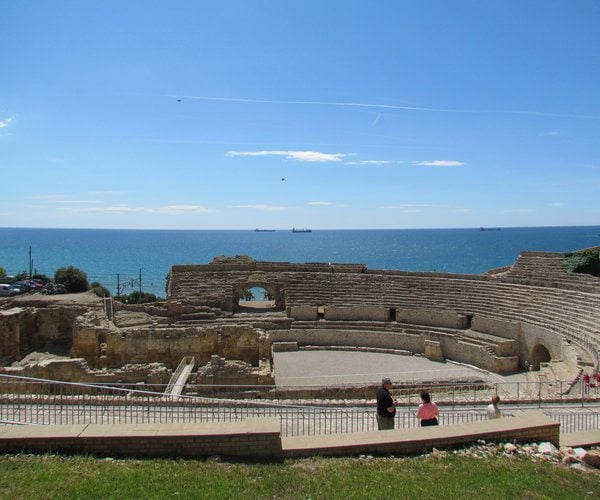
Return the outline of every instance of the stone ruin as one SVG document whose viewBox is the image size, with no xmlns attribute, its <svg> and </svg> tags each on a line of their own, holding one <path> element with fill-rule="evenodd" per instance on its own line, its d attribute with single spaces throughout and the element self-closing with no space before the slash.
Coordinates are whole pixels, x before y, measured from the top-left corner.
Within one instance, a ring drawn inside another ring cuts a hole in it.
<svg viewBox="0 0 600 500">
<path fill-rule="evenodd" d="M 563 380 L 576 379 L 584 365 L 596 365 L 600 339 L 600 278 L 564 272 L 560 264 L 563 253 L 522 252 L 512 266 L 480 275 L 372 270 L 361 264 L 264 262 L 245 256 L 219 257 L 205 265 L 174 265 L 170 269 L 166 302 L 149 305 L 127 305 L 108 299 L 86 298 L 85 304 L 59 297 L 26 296 L 0 300 L 0 365 L 3 372 L 66 381 L 139 382 L 167 384 L 183 360 L 193 357 L 196 368 L 189 375 L 187 383 L 273 385 L 273 352 L 315 347 L 375 349 L 406 352 L 436 360 L 450 359 L 504 375 L 531 367 Z M 254 287 L 261 287 L 274 299 L 263 308 L 248 308 L 241 299 Z M 33 353 L 48 352 L 40 358 Z"/>
</svg>

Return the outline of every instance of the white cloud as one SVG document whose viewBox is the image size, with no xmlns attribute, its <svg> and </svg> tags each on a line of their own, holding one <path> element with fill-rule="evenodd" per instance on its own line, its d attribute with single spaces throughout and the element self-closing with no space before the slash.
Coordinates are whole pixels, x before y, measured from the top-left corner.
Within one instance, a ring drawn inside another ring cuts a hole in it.
<svg viewBox="0 0 600 500">
<path fill-rule="evenodd" d="M 251 209 L 255 210 L 276 211 L 282 211 L 286 210 L 286 207 L 270 205 L 262 204 L 251 204 L 247 205 L 242 205 L 232 206 L 231 208 Z"/>
<path fill-rule="evenodd" d="M 465 164 L 462 162 L 451 160 L 435 160 L 431 161 L 413 161 L 412 163 L 413 165 L 422 166 L 447 167 L 461 166 Z"/>
<path fill-rule="evenodd" d="M 112 206 L 89 208 L 65 208 L 61 210 L 65 211 L 79 213 L 123 214 L 137 214 L 135 213 L 152 214 L 178 215 L 185 214 L 201 214 L 214 212 L 214 210 L 198 205 L 170 205 L 158 207 L 133 207 L 126 205 L 112 205 Z"/>
<path fill-rule="evenodd" d="M 324 201 L 313 201 L 306 203 L 311 206 L 329 206 L 334 205 L 330 202 Z"/>
<path fill-rule="evenodd" d="M 11 118 L 7 118 L 2 120 L 0 120 L 0 129 L 3 128 L 5 128 L 9 126 L 13 119 L 12 116 Z"/>
<path fill-rule="evenodd" d="M 399 163 L 394 161 L 388 160 L 361 160 L 357 161 L 354 161 L 344 162 L 344 164 L 349 165 L 384 165 L 388 164 Z"/>
<path fill-rule="evenodd" d="M 267 150 L 265 151 L 252 151 L 248 152 L 234 151 L 229 151 L 226 155 L 231 157 L 262 156 L 283 156 L 289 159 L 308 162 L 338 162 L 344 157 L 353 155 L 352 154 L 336 153 L 327 153 L 311 151 L 289 151 Z"/>
</svg>

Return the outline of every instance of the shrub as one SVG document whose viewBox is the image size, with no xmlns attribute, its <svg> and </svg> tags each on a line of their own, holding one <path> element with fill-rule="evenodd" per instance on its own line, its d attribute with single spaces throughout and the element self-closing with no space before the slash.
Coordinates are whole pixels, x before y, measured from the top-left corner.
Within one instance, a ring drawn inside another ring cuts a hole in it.
<svg viewBox="0 0 600 500">
<path fill-rule="evenodd" d="M 567 272 L 589 274 L 600 278 L 600 255 L 598 250 L 584 250 L 584 251 L 571 254 L 566 257 L 562 260 L 562 268 Z"/>
<path fill-rule="evenodd" d="M 102 298 L 111 296 L 110 291 L 100 283 L 98 282 L 92 282 L 90 285 L 91 291 L 97 296 Z"/>
<path fill-rule="evenodd" d="M 55 272 L 54 281 L 58 284 L 62 284 L 66 289 L 70 293 L 83 292 L 89 290 L 89 286 L 86 273 L 72 266 L 60 268 Z"/>
<path fill-rule="evenodd" d="M 6 272 L 4 268 L 0 266 L 0 277 L 4 277 L 6 276 Z"/>
<path fill-rule="evenodd" d="M 156 302 L 158 299 L 156 295 L 152 293 L 135 291 L 127 295 L 122 295 L 114 298 L 126 304 L 140 304 Z"/>
</svg>

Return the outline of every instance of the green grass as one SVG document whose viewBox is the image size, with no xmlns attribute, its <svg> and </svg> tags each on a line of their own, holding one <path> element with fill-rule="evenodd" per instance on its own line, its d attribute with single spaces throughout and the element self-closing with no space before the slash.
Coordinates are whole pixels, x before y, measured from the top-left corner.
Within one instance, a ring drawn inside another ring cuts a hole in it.
<svg viewBox="0 0 600 500">
<path fill-rule="evenodd" d="M 490 498 L 600 498 L 600 472 L 569 469 L 541 461 L 535 462 L 527 459 L 494 457 L 480 459 L 449 455 L 441 458 L 431 456 L 408 458 L 356 458 L 326 459 L 322 458 L 261 462 L 241 462 L 211 459 L 203 460 L 149 459 L 106 460 L 83 456 L 60 456 L 0 455 L 0 498 L 20 499 L 63 498 L 117 498 L 121 499 L 140 498 L 358 498 Z"/>
</svg>

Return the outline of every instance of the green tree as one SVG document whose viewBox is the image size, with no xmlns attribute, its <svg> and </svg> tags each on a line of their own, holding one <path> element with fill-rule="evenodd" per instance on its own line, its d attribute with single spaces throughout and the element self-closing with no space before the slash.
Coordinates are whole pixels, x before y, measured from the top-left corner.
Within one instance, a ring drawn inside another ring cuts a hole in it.
<svg viewBox="0 0 600 500">
<path fill-rule="evenodd" d="M 69 293 L 73 293 L 87 291 L 90 287 L 88 282 L 86 273 L 72 266 L 60 268 L 55 272 L 54 281 L 58 284 L 62 284 Z"/>
<path fill-rule="evenodd" d="M 0 266 L 0 277 L 4 277 L 6 276 L 6 272 L 4 268 Z"/>
</svg>

